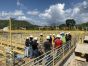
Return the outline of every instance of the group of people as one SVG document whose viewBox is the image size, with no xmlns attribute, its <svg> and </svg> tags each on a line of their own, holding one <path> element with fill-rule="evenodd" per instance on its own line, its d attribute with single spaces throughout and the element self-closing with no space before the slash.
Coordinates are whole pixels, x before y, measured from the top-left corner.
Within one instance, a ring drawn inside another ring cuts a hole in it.
<svg viewBox="0 0 88 66">
<path fill-rule="evenodd" d="M 25 45 L 25 57 L 30 57 L 32 59 L 34 57 L 38 57 L 39 56 L 38 49 L 38 41 L 37 43 L 38 38 L 36 36 L 33 40 L 33 36 L 31 34 L 31 36 L 26 38 Z"/>
<path fill-rule="evenodd" d="M 40 42 L 38 42 L 38 37 L 33 37 L 31 34 L 31 36 L 26 38 L 25 45 L 25 57 L 29 57 L 32 58 L 30 59 L 35 58 L 41 55 L 41 52 L 40 52 L 43 48 L 44 52 L 43 50 L 42 53 L 45 52 L 47 52 L 53 49 L 54 48 L 58 48 L 62 46 L 64 44 L 66 44 L 66 42 L 71 41 L 72 37 L 70 33 L 71 32 L 66 33 L 66 34 L 63 32 L 60 33 L 56 35 L 54 33 L 53 35 L 51 34 L 47 36 L 46 35 L 46 39 L 44 42 L 43 35 L 41 32 L 40 37 Z M 39 45 L 40 46 L 41 44 L 42 46 L 41 50 L 38 49 L 40 49 Z"/>
</svg>

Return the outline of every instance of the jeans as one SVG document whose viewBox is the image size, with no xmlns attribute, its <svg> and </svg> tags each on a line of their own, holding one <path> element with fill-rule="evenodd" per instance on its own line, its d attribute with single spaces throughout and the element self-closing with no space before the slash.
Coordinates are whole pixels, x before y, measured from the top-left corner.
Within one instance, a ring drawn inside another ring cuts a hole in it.
<svg viewBox="0 0 88 66">
<path fill-rule="evenodd" d="M 29 53 L 29 47 L 25 47 L 25 56 L 27 56 L 28 58 L 29 54 L 28 51 Z"/>
<path fill-rule="evenodd" d="M 38 49 L 34 49 L 36 50 L 33 50 L 33 54 L 35 58 L 39 56 L 39 54 Z"/>
<path fill-rule="evenodd" d="M 33 58 L 33 51 L 32 46 L 29 46 L 30 58 Z"/>
</svg>

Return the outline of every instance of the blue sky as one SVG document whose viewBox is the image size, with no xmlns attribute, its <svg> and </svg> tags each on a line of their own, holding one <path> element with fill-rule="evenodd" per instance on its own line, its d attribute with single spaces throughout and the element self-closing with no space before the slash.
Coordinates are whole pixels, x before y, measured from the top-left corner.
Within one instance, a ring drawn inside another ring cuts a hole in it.
<svg viewBox="0 0 88 66">
<path fill-rule="evenodd" d="M 59 3 L 65 3 L 66 5 L 65 9 L 66 8 L 69 8 L 73 6 L 73 4 L 76 5 L 74 4 L 84 1 L 82 0 L 0 0 L 0 10 L 12 11 L 16 9 L 21 9 L 19 8 L 23 9 L 26 8 L 30 10 L 35 9 L 37 9 L 41 11 L 50 7 L 51 5 Z M 18 1 L 24 5 L 25 6 L 19 6 L 21 7 L 17 6 L 17 1 Z"/>
<path fill-rule="evenodd" d="M 40 25 L 49 25 L 65 23 L 65 20 L 71 18 L 75 19 L 77 22 L 77 23 L 86 22 L 88 21 L 87 17 L 88 18 L 87 14 L 88 16 L 88 0 L 0 0 L 0 19 L 8 19 L 10 16 L 19 20 L 26 20 L 31 22 L 32 23 Z"/>
</svg>

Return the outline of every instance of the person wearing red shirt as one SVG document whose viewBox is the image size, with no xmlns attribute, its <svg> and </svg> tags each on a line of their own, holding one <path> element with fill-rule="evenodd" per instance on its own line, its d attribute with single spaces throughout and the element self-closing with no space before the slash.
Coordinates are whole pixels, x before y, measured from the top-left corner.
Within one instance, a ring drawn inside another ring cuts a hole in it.
<svg viewBox="0 0 88 66">
<path fill-rule="evenodd" d="M 60 35 L 57 35 L 55 41 L 55 48 L 58 48 L 62 46 L 62 42 L 61 37 Z"/>
</svg>

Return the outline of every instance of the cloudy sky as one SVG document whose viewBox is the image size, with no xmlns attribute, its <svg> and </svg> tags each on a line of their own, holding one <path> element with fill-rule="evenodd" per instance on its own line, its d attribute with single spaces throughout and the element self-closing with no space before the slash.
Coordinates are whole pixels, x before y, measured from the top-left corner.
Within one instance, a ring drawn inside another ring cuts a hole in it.
<svg viewBox="0 0 88 66">
<path fill-rule="evenodd" d="M 20 20 L 26 20 L 38 25 L 56 25 L 60 24 L 65 23 L 65 20 L 68 19 L 75 19 L 77 23 L 81 23 L 86 22 L 88 21 L 88 0 L 0 0 L 0 19 L 9 19 L 9 17 L 10 17 Z"/>
</svg>

